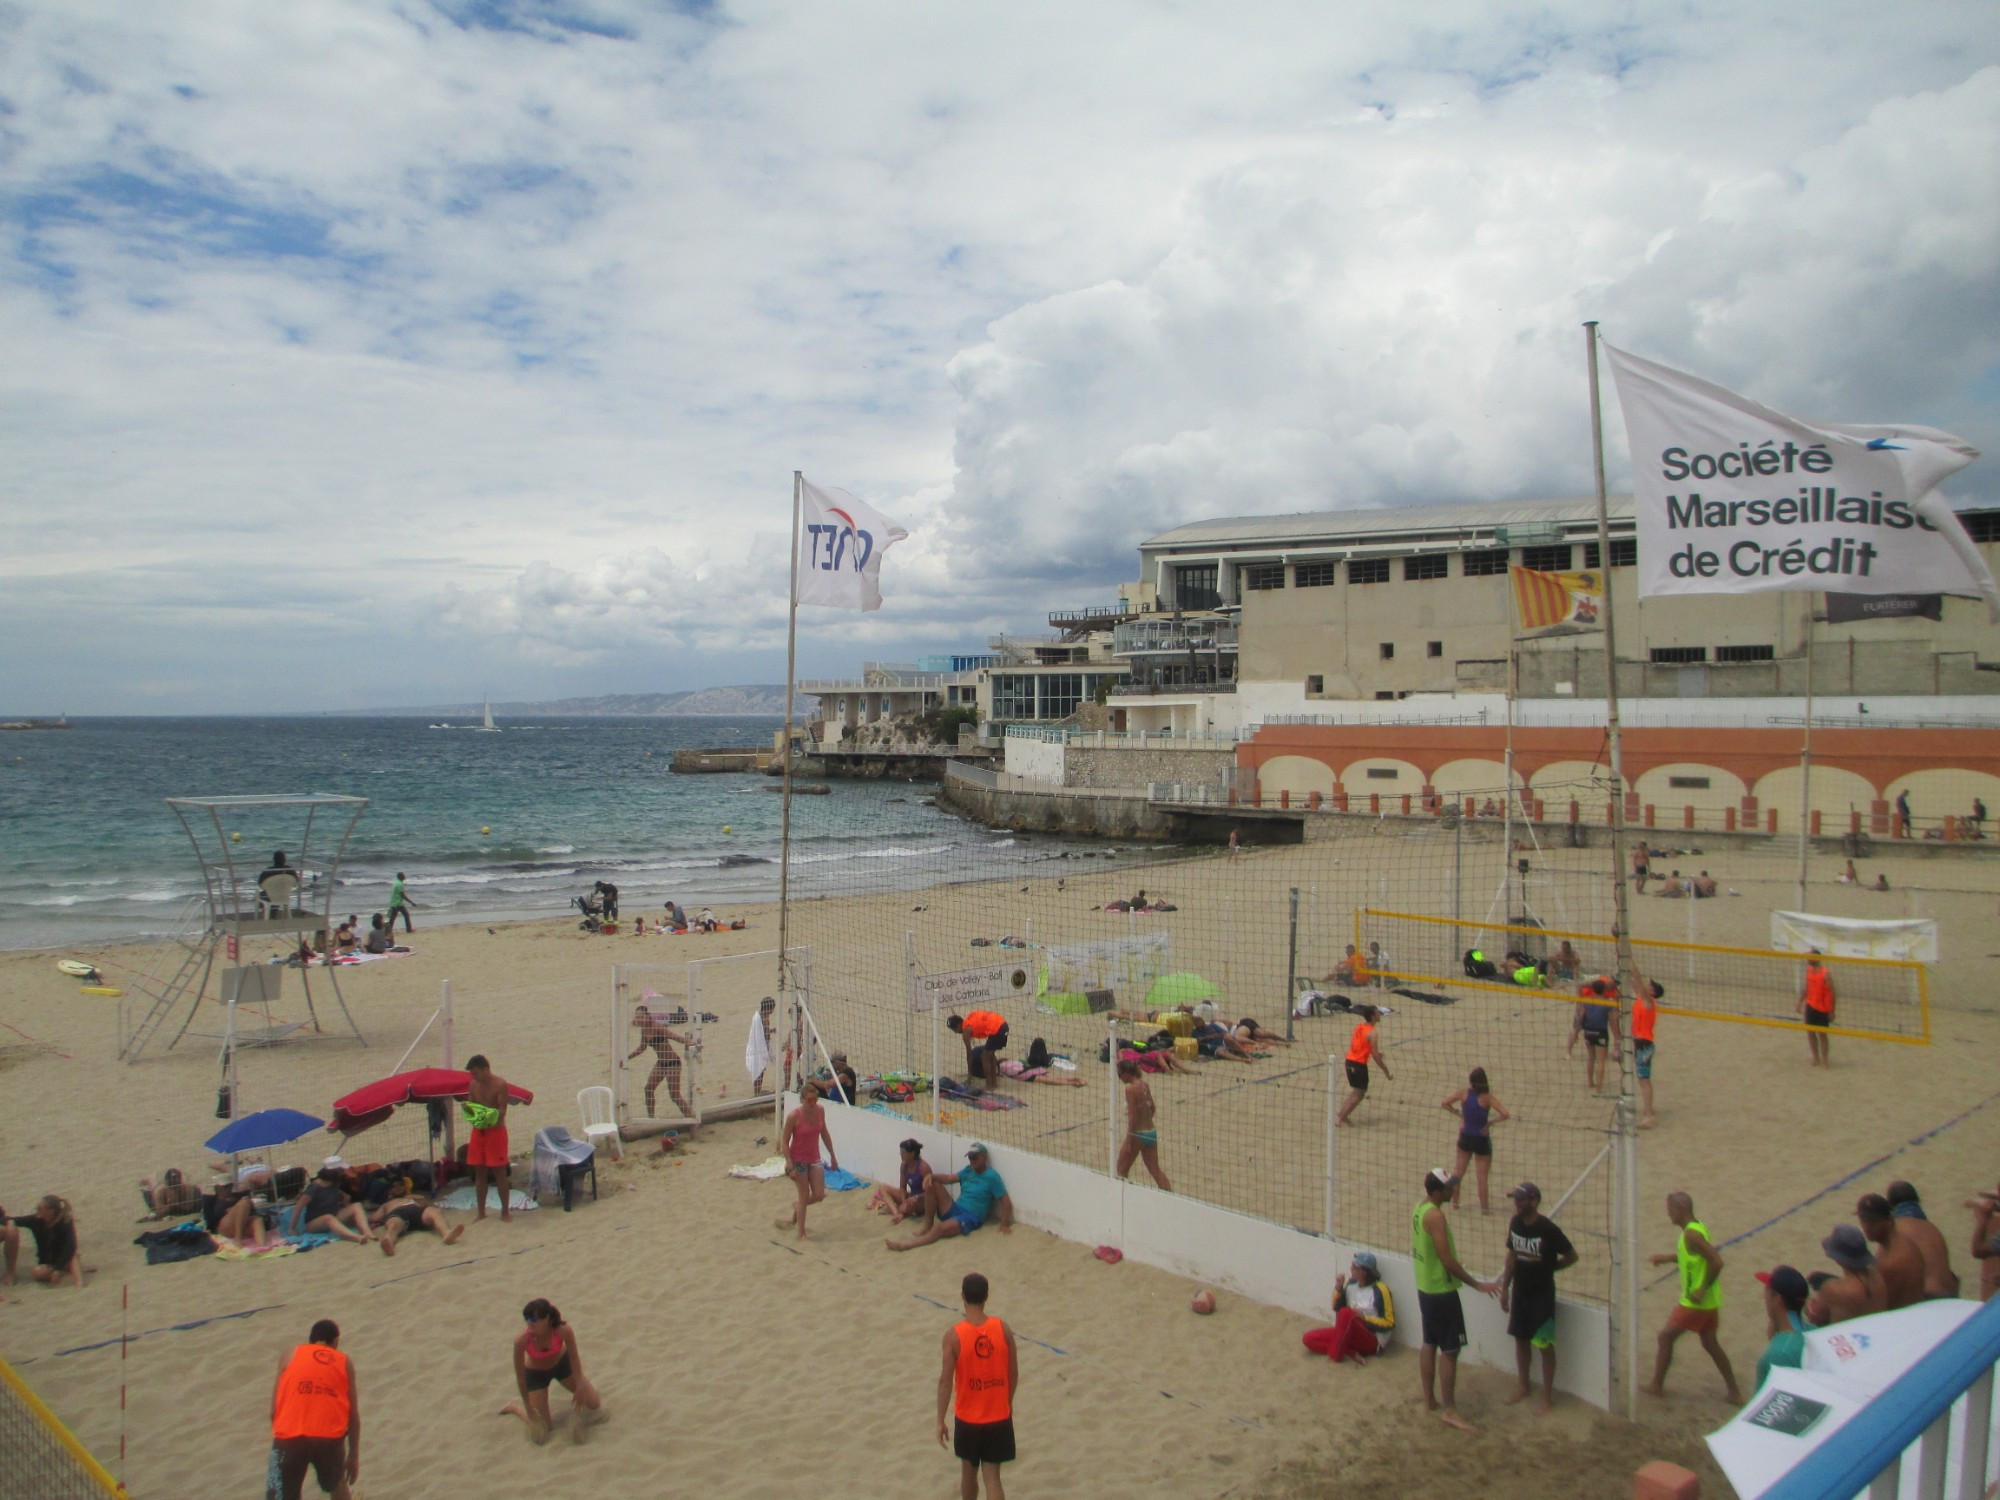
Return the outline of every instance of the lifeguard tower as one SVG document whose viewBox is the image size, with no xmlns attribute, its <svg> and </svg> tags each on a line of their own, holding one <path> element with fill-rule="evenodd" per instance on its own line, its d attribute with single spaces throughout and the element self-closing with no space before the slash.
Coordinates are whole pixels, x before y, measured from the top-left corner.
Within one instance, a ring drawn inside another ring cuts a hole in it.
<svg viewBox="0 0 2000 1500">
<path fill-rule="evenodd" d="M 368 799 L 350 796 L 302 793 L 166 799 L 193 844 L 206 889 L 157 974 L 136 984 L 122 1016 L 138 1018 L 121 1036 L 120 1058 L 136 1063 L 180 1017 L 164 1047 L 169 1051 L 189 1034 L 219 1040 L 225 1068 L 236 1048 L 339 1037 L 323 1025 L 312 989 L 317 966 L 275 962 L 266 940 L 280 938 L 292 953 L 335 928 L 334 904 L 340 863 Z M 366 1044 L 341 995 L 336 965 L 317 970 L 332 993 L 348 1035 Z M 196 1028 L 204 1000 L 212 996 L 221 1000 L 220 1029 Z M 298 973 L 304 1013 L 286 1006 L 288 975 Z"/>
</svg>

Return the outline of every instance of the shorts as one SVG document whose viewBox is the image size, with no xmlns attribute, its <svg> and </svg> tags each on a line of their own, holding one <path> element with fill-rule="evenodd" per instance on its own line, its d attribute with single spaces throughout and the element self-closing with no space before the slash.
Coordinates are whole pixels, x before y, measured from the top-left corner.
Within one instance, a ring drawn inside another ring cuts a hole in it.
<svg viewBox="0 0 2000 1500">
<path fill-rule="evenodd" d="M 1582 1035 L 1587 1047 L 1603 1049 L 1608 1047 L 1608 1031 L 1583 1030 Z"/>
<path fill-rule="evenodd" d="M 1508 1335 L 1517 1340 L 1527 1339 L 1537 1348 L 1553 1347 L 1555 1329 L 1556 1305 L 1553 1295 L 1520 1297 L 1517 1288 L 1509 1314 Z"/>
<path fill-rule="evenodd" d="M 1489 1136 L 1461 1132 L 1456 1145 L 1459 1151 L 1475 1157 L 1491 1157 L 1491 1141 Z"/>
<path fill-rule="evenodd" d="M 545 1390 L 552 1384 L 570 1379 L 572 1375 L 572 1366 L 569 1354 L 566 1350 L 562 1357 L 554 1367 L 538 1370 L 530 1367 L 524 1370 L 525 1385 L 530 1392 Z"/>
<path fill-rule="evenodd" d="M 943 1217 L 959 1225 L 961 1235 L 970 1235 L 981 1227 L 983 1220 L 975 1218 L 955 1202 Z"/>
<path fill-rule="evenodd" d="M 1369 1066 L 1365 1063 L 1359 1063 L 1349 1060 L 1345 1064 L 1347 1082 L 1351 1088 L 1364 1092 L 1369 1088 Z"/>
<path fill-rule="evenodd" d="M 1636 1040 L 1634 1046 L 1634 1058 L 1637 1077 L 1642 1080 L 1650 1080 L 1652 1076 L 1652 1065 L 1655 1052 L 1655 1043 L 1651 1040 Z"/>
<path fill-rule="evenodd" d="M 969 1464 L 1000 1464 L 1013 1461 L 1017 1454 L 1011 1417 L 996 1422 L 973 1423 L 954 1418 L 953 1452 L 958 1459 Z"/>
<path fill-rule="evenodd" d="M 1808 1005 L 1804 1012 L 1804 1025 L 1816 1027 L 1830 1027 L 1834 1014 L 1830 1011 L 1822 1011 Z"/>
<path fill-rule="evenodd" d="M 1454 1354 L 1468 1342 L 1461 1302 L 1457 1290 L 1445 1293 L 1418 1292 L 1422 1343 L 1443 1353 Z"/>
<path fill-rule="evenodd" d="M 788 1175 L 799 1177 L 808 1177 L 813 1169 L 822 1165 L 818 1160 L 813 1161 L 787 1161 L 786 1168 Z"/>
<path fill-rule="evenodd" d="M 504 1126 L 486 1128 L 474 1128 L 467 1146 L 466 1164 L 473 1167 L 506 1168 L 509 1164 L 509 1145 L 507 1132 Z"/>
<path fill-rule="evenodd" d="M 279 1456 L 281 1493 L 285 1500 L 301 1500 L 306 1472 L 312 1471 L 320 1489 L 329 1494 L 334 1493 L 344 1479 L 345 1439 L 337 1437 L 297 1437 L 276 1439 L 276 1446 Z"/>
<path fill-rule="evenodd" d="M 1670 1315 L 1669 1322 L 1670 1327 L 1698 1334 L 1712 1332 L 1719 1327 L 1719 1309 L 1696 1309 L 1683 1304 L 1677 1304 Z"/>
</svg>

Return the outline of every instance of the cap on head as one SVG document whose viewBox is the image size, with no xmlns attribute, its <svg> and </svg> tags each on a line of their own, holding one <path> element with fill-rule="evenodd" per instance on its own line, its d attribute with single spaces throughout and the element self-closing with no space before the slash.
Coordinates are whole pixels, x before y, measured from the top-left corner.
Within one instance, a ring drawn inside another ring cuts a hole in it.
<svg viewBox="0 0 2000 1500">
<path fill-rule="evenodd" d="M 1508 1191 L 1507 1196 L 1517 1202 L 1533 1201 L 1538 1203 L 1542 1197 L 1540 1188 L 1532 1182 L 1524 1181 Z"/>
<path fill-rule="evenodd" d="M 1355 1252 L 1352 1258 L 1353 1264 L 1367 1271 L 1372 1275 L 1379 1275 L 1379 1266 L 1375 1254 L 1371 1251 L 1363 1249 Z"/>
<path fill-rule="evenodd" d="M 983 1143 L 975 1142 L 968 1147 L 966 1153 L 967 1159 L 990 1157 L 988 1149 Z"/>
<path fill-rule="evenodd" d="M 1756 1273 L 1756 1279 L 1781 1298 L 1787 1307 L 1794 1311 L 1801 1309 L 1810 1295 L 1810 1286 L 1803 1273 L 1790 1265 L 1779 1265 L 1770 1270 Z"/>
<path fill-rule="evenodd" d="M 1425 1189 L 1428 1194 L 1433 1194 L 1450 1187 L 1456 1179 L 1455 1174 L 1444 1168 L 1434 1168 L 1427 1173 L 1425 1179 Z"/>
<path fill-rule="evenodd" d="M 1838 1265 L 1851 1272 L 1863 1272 L 1873 1265 L 1875 1258 L 1862 1231 L 1853 1224 L 1838 1225 L 1821 1243 L 1823 1252 Z"/>
</svg>

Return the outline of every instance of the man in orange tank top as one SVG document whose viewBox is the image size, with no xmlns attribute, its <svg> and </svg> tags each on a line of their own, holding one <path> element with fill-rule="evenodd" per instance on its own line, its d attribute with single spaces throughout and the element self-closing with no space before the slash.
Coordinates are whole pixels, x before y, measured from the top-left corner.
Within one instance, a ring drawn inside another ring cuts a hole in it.
<svg viewBox="0 0 2000 1500">
<path fill-rule="evenodd" d="M 1345 1061 L 1345 1071 L 1350 1090 L 1338 1111 L 1336 1126 L 1346 1126 L 1353 1111 L 1365 1099 L 1370 1081 L 1370 1064 L 1380 1067 L 1385 1078 L 1393 1077 L 1379 1051 L 1375 1040 L 1376 1026 L 1381 1012 L 1374 1005 L 1361 1005 L 1353 1009 L 1360 1020 L 1354 1029 Z"/>
<path fill-rule="evenodd" d="M 937 1394 L 936 1433 L 941 1447 L 947 1443 L 947 1415 L 953 1416 L 950 1443 L 961 1464 L 961 1500 L 977 1500 L 980 1477 L 984 1477 L 987 1500 L 1005 1500 L 1000 1466 L 1016 1458 L 1012 1413 L 1013 1399 L 1020 1380 L 1015 1336 L 999 1319 L 987 1317 L 985 1306 L 990 1290 L 985 1276 L 971 1272 L 963 1278 L 961 1292 L 966 1317 L 945 1335 Z"/>
<path fill-rule="evenodd" d="M 338 1351 L 339 1327 L 332 1320 L 321 1319 L 312 1326 L 308 1343 L 294 1348 L 281 1365 L 272 1400 L 272 1431 L 279 1458 L 283 1500 L 301 1500 L 305 1475 L 311 1468 L 321 1489 L 338 1500 L 349 1500 L 351 1483 L 358 1477 L 361 1422 L 357 1386 L 351 1361 Z"/>
<path fill-rule="evenodd" d="M 1814 949 L 1807 962 L 1803 992 L 1797 1008 L 1809 1030 L 1807 1034 L 1812 1066 L 1830 1067 L 1830 1038 L 1825 1031 L 1832 1025 L 1835 1002 L 1834 987 L 1829 973 L 1819 957 L 1820 950 Z"/>
</svg>

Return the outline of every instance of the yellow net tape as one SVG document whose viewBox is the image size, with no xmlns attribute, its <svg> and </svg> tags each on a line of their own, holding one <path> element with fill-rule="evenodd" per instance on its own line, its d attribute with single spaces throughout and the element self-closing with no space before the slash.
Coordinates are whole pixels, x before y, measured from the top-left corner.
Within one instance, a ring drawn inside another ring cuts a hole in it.
<svg viewBox="0 0 2000 1500">
<path fill-rule="evenodd" d="M 0 1499 L 45 1500 L 95 1500 L 104 1496 L 126 1497 L 127 1490 L 102 1466 L 5 1360 L 0 1358 Z"/>
</svg>

